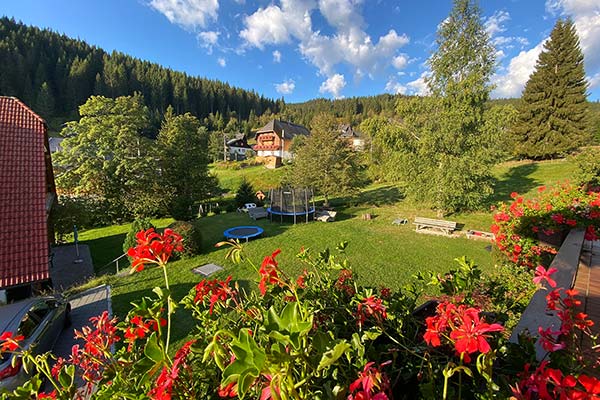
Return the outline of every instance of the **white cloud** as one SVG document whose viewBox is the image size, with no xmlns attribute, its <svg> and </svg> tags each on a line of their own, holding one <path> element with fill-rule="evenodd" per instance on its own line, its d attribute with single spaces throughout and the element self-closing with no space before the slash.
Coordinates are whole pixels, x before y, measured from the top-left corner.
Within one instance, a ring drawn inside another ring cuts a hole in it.
<svg viewBox="0 0 600 400">
<path fill-rule="evenodd" d="M 330 93 L 335 99 L 344 98 L 341 94 L 341 90 L 346 86 L 346 82 L 344 76 L 340 74 L 335 74 L 323 82 L 320 87 L 319 90 L 320 93 Z"/>
<path fill-rule="evenodd" d="M 240 37 L 245 40 L 245 45 L 264 49 L 265 45 L 297 42 L 299 50 L 303 57 L 317 68 L 320 74 L 330 78 L 336 74 L 336 68 L 340 63 L 351 66 L 356 79 L 366 75 L 372 77 L 389 66 L 398 49 L 409 42 L 409 37 L 392 30 L 375 41 L 364 31 L 364 20 L 360 13 L 361 0 L 318 0 L 318 4 L 311 0 L 280 0 L 278 4 L 271 4 L 265 8 L 261 8 L 244 19 L 245 27 L 240 33 Z M 334 28 L 334 34 L 326 35 L 312 29 L 311 12 L 319 11 L 328 23 Z"/>
<path fill-rule="evenodd" d="M 225 67 L 226 65 L 226 60 L 224 58 L 220 57 L 217 60 L 217 62 L 221 67 Z"/>
<path fill-rule="evenodd" d="M 498 10 L 490 17 L 484 22 L 484 27 L 489 36 L 492 37 L 507 30 L 505 26 L 504 23 L 510 20 L 510 14 L 506 11 L 502 10 Z"/>
<path fill-rule="evenodd" d="M 408 90 L 409 89 L 405 86 L 396 81 L 392 78 L 387 82 L 385 87 L 385 91 L 388 92 L 395 94 L 406 94 Z"/>
<path fill-rule="evenodd" d="M 281 56 L 282 56 L 280 51 L 276 50 L 272 52 L 273 57 L 273 61 L 276 63 L 280 63 L 281 61 Z"/>
<path fill-rule="evenodd" d="M 245 28 L 240 32 L 240 36 L 250 45 L 263 49 L 265 44 L 280 44 L 290 42 L 292 37 L 299 39 L 311 33 L 311 27 L 310 10 L 314 8 L 314 2 L 311 0 L 281 0 L 281 7 L 273 4 L 264 8 L 259 8 L 254 14 L 244 17 Z"/>
<path fill-rule="evenodd" d="M 530 75 L 533 71 L 538 57 L 543 47 L 544 42 L 540 42 L 537 46 L 527 51 L 522 51 L 515 57 L 511 60 L 507 69 L 504 74 L 497 74 L 492 78 L 492 82 L 497 86 L 490 96 L 497 98 L 519 97 Z"/>
<path fill-rule="evenodd" d="M 554 15 L 566 16 L 571 17 L 577 30 L 583 52 L 586 71 L 593 81 L 600 72 L 600 3 L 596 0 L 546 0 L 546 10 Z M 497 74 L 492 80 L 497 86 L 491 96 L 496 97 L 511 97 L 520 95 L 530 75 L 534 70 L 535 64 L 547 38 L 530 50 L 521 52 L 511 60 L 509 65 L 504 73 Z M 524 44 L 525 40 L 521 39 L 519 43 Z"/>
<path fill-rule="evenodd" d="M 397 69 L 402 69 L 406 67 L 409 61 L 408 57 L 404 53 L 393 58 L 392 63 L 393 67 Z"/>
<path fill-rule="evenodd" d="M 193 30 L 199 28 L 203 28 L 207 26 L 209 20 L 216 20 L 218 16 L 219 3 L 218 0 L 151 0 L 148 4 L 153 8 L 166 16 L 169 21 L 179 25 L 186 29 Z"/>
<path fill-rule="evenodd" d="M 358 12 L 358 8 L 361 4 L 363 0 L 319 0 L 319 9 L 322 14 L 330 25 L 341 31 L 348 31 L 355 28 L 362 28 L 364 25 L 364 21 L 362 15 Z"/>
<path fill-rule="evenodd" d="M 289 94 L 293 92 L 295 88 L 295 82 L 291 79 L 287 80 L 283 81 L 285 82 L 279 83 L 274 85 L 277 92 L 281 94 Z"/>
<path fill-rule="evenodd" d="M 220 33 L 215 31 L 203 31 L 205 32 L 200 32 L 198 35 L 198 39 L 199 39 L 201 43 L 200 44 L 201 46 L 207 49 L 207 54 L 212 54 L 213 48 L 216 44 L 217 44 Z"/>
<path fill-rule="evenodd" d="M 422 96 L 425 96 L 430 94 L 429 88 L 427 84 L 426 79 L 432 73 L 429 71 L 424 71 L 417 79 L 407 83 L 409 90 L 410 94 Z"/>
</svg>

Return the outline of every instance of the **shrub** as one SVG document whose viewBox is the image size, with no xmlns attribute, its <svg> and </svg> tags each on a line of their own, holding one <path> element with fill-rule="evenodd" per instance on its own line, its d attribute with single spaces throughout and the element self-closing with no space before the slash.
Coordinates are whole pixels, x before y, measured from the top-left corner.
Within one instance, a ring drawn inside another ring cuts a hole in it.
<svg viewBox="0 0 600 400">
<path fill-rule="evenodd" d="M 237 191 L 235 198 L 236 203 L 238 207 L 242 207 L 245 203 L 255 203 L 256 201 L 255 193 L 254 189 L 249 181 L 244 177 Z"/>
<path fill-rule="evenodd" d="M 202 234 L 196 225 L 191 222 L 181 221 L 177 221 L 168 226 L 182 236 L 183 244 L 183 251 L 177 253 L 183 258 L 187 258 L 199 254 L 202 248 Z"/>
<path fill-rule="evenodd" d="M 139 231 L 143 230 L 147 230 L 151 228 L 155 228 L 149 219 L 145 218 L 136 218 L 132 223 L 129 231 L 127 234 L 123 244 L 123 252 L 127 253 L 128 250 L 136 245 L 136 235 Z"/>
<path fill-rule="evenodd" d="M 575 176 L 575 179 L 578 184 L 586 185 L 592 188 L 600 188 L 600 148 L 586 148 L 580 153 L 572 158 L 573 161 L 578 169 Z"/>
</svg>

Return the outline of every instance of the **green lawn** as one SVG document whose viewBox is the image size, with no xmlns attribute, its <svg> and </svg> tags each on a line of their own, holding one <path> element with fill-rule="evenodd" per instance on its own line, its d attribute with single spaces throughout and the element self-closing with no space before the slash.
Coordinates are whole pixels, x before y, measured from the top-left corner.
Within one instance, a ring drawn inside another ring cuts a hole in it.
<svg viewBox="0 0 600 400">
<path fill-rule="evenodd" d="M 190 259 L 173 262 L 169 266 L 170 280 L 175 298 L 182 298 L 202 277 L 191 273 L 192 268 L 208 263 L 223 265 L 224 271 L 214 277 L 223 278 L 230 274 L 243 284 L 255 287 L 258 276 L 249 264 L 235 265 L 224 258 L 226 249 L 213 247 L 215 243 L 223 240 L 223 231 L 231 226 L 255 224 L 265 228 L 264 237 L 249 242 L 246 246 L 248 257 L 258 265 L 263 257 L 281 247 L 282 253 L 278 258 L 283 269 L 293 275 L 300 273 L 303 267 L 294 256 L 302 246 L 318 251 L 328 247 L 333 249 L 341 240 L 350 242 L 346 254 L 351 265 L 358 274 L 360 283 L 376 286 L 400 287 L 410 281 L 412 275 L 418 271 L 444 272 L 454 266 L 454 259 L 463 255 L 475 260 L 485 272 L 493 269 L 494 261 L 488 242 L 421 234 L 416 233 L 412 224 L 401 226 L 392 225 L 393 220 L 400 217 L 411 220 L 416 216 L 435 217 L 435 213 L 403 200 L 401 192 L 395 186 L 379 184 L 365 188 L 360 195 L 337 207 L 338 213 L 336 223 L 309 222 L 296 224 L 274 222 L 264 219 L 254 223 L 246 214 L 230 213 L 201 218 L 196 221 L 203 234 L 204 247 L 202 254 Z M 527 196 L 533 194 L 537 186 L 567 179 L 573 174 L 574 166 L 564 161 L 536 163 L 511 163 L 497 167 L 494 173 L 497 179 L 496 194 L 489 204 L 508 199 L 513 190 Z M 149 295 L 153 287 L 162 284 L 162 273 L 155 268 L 128 276 L 108 276 L 101 279 L 112 285 L 113 307 L 116 314 L 122 316 L 130 309 L 130 302 L 138 300 L 142 295 Z M 121 247 L 129 225 L 121 225 L 81 232 L 80 239 L 90 246 L 96 268 L 101 267 L 122 253 Z M 458 222 L 463 230 L 472 229 L 488 230 L 492 220 L 489 210 L 475 213 L 455 214 L 447 218 Z M 241 171 L 224 170 L 223 174 L 231 184 L 243 173 L 254 173 L 249 179 L 258 179 L 266 173 L 279 173 L 259 167 L 252 167 Z M 191 319 L 183 309 L 175 318 L 175 340 L 182 339 L 191 327 Z M 153 221 L 157 227 L 167 226 L 172 220 L 165 219 Z M 370 213 L 375 217 L 369 221 L 360 219 L 363 213 Z"/>
<path fill-rule="evenodd" d="M 262 190 L 266 193 L 271 188 L 279 186 L 282 177 L 286 172 L 288 166 L 284 166 L 275 170 L 267 169 L 262 166 L 253 166 L 240 169 L 231 169 L 221 168 L 217 166 L 213 166 L 210 171 L 218 177 L 220 186 L 226 191 L 232 193 L 236 192 L 244 177 L 251 183 L 256 190 Z"/>
</svg>

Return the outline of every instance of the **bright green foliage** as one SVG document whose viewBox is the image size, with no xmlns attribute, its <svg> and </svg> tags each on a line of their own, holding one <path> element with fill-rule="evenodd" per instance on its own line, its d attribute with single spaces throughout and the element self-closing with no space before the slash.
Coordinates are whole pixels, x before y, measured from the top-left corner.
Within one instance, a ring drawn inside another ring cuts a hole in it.
<svg viewBox="0 0 600 400">
<path fill-rule="evenodd" d="M 145 218 L 136 218 L 131 224 L 131 226 L 124 240 L 122 248 L 125 254 L 130 248 L 135 247 L 137 243 L 136 234 L 142 230 L 147 230 L 151 228 L 156 228 L 149 219 Z"/>
<path fill-rule="evenodd" d="M 169 213 L 176 219 L 187 220 L 193 217 L 192 205 L 196 202 L 210 198 L 216 187 L 216 179 L 208 174 L 208 155 L 207 151 L 208 135 L 196 117 L 188 113 L 181 115 L 175 116 L 169 107 L 157 139 L 160 170 L 160 184 Z"/>
<path fill-rule="evenodd" d="M 237 191 L 235 198 L 236 206 L 241 207 L 247 203 L 252 203 L 256 202 L 255 191 L 251 183 L 244 177 Z"/>
<path fill-rule="evenodd" d="M 432 72 L 427 82 L 433 96 L 422 98 L 401 98 L 397 104 L 398 121 L 373 120 L 363 123 L 363 127 L 373 138 L 375 154 L 373 159 L 380 167 L 384 176 L 402 184 L 409 196 L 422 203 L 428 204 L 442 213 L 479 208 L 492 190 L 490 169 L 500 146 L 502 132 L 485 125 L 485 107 L 490 90 L 488 83 L 494 67 L 494 53 L 487 34 L 481 25 L 479 8 L 470 0 L 456 0 L 450 16 L 440 27 L 437 41 L 438 49 L 429 60 Z"/>
<path fill-rule="evenodd" d="M 584 60 L 575 28 L 572 21 L 558 20 L 537 61 L 535 70 L 526 85 L 522 97 L 522 102 L 519 109 L 519 120 L 514 129 L 514 135 L 517 143 L 516 152 L 519 156 L 534 159 L 547 159 L 561 157 L 585 143 L 590 138 L 586 92 L 587 84 L 585 79 Z"/>
<path fill-rule="evenodd" d="M 331 196 L 351 194 L 356 192 L 360 184 L 359 171 L 356 153 L 352 151 L 348 144 L 339 137 L 340 133 L 338 128 L 338 124 L 334 118 L 326 114 L 319 114 L 313 121 L 311 128 L 311 134 L 296 151 L 294 161 L 288 179 L 289 183 L 297 187 L 313 187 L 316 191 L 324 196 L 326 204 Z"/>
<path fill-rule="evenodd" d="M 575 175 L 575 180 L 578 184 L 587 185 L 594 187 L 600 187 L 600 149 L 593 147 L 587 148 L 577 155 L 572 158 L 577 167 L 577 171 Z"/>
<path fill-rule="evenodd" d="M 112 99 L 93 95 L 79 110 L 81 120 L 67 123 L 61 134 L 66 138 L 61 145 L 63 150 L 55 156 L 57 186 L 65 192 L 78 195 L 95 197 L 107 201 L 113 220 L 133 215 L 153 215 L 158 208 L 159 202 L 153 190 L 153 184 L 156 173 L 156 166 L 151 151 L 151 141 L 141 135 L 148 126 L 148 111 L 140 94 Z"/>
</svg>

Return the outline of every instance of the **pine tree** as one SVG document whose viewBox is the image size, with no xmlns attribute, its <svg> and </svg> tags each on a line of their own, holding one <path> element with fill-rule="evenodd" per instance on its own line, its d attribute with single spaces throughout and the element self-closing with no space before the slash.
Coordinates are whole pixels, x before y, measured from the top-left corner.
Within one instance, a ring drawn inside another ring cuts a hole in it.
<svg viewBox="0 0 600 400">
<path fill-rule="evenodd" d="M 589 137 L 588 107 L 586 101 L 586 84 L 583 57 L 575 27 L 571 20 L 558 20 L 537 61 L 535 69 L 525 87 L 519 109 L 519 117 L 513 132 L 516 144 L 516 151 L 519 156 L 535 159 L 549 159 L 563 156 L 584 143 Z"/>
<path fill-rule="evenodd" d="M 39 90 L 36 101 L 36 110 L 43 118 L 48 119 L 53 116 L 54 109 L 54 105 L 55 105 L 53 96 L 49 86 L 47 82 L 43 82 Z"/>
</svg>

